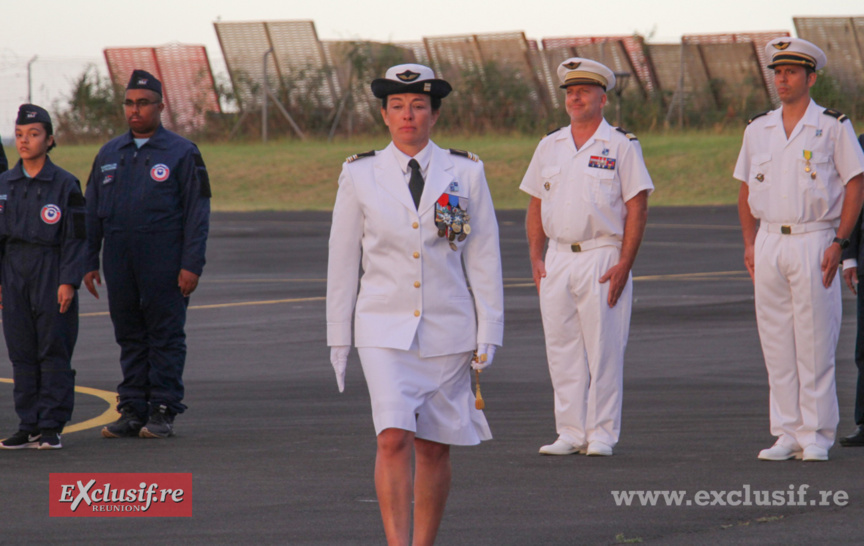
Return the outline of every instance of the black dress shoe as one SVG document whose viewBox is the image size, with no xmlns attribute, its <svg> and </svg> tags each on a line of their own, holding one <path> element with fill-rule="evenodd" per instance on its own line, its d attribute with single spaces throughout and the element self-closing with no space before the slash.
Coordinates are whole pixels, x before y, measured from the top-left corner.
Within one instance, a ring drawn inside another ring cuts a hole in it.
<svg viewBox="0 0 864 546">
<path fill-rule="evenodd" d="M 856 432 L 850 436 L 844 437 L 839 440 L 840 445 L 844 447 L 864 447 L 864 426 L 860 426 Z"/>
</svg>

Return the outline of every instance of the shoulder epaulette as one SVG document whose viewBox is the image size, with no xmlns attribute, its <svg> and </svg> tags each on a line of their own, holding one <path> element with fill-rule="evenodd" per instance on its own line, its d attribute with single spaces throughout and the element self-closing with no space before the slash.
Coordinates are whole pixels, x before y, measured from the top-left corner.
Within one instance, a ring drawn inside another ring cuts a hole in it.
<svg viewBox="0 0 864 546">
<path fill-rule="evenodd" d="M 755 120 L 770 113 L 770 110 L 769 110 L 757 114 L 751 117 L 747 122 L 748 125 L 752 123 Z"/>
<path fill-rule="evenodd" d="M 549 136 L 562 129 L 559 127 L 547 133 L 545 136 Z"/>
<path fill-rule="evenodd" d="M 836 118 L 840 122 L 850 119 L 846 115 L 834 109 L 826 108 L 823 112 L 823 114 Z"/>
<path fill-rule="evenodd" d="M 616 126 L 616 130 L 621 133 L 625 135 L 630 141 L 637 140 L 639 139 L 634 134 L 627 131 L 626 130 Z"/>
<path fill-rule="evenodd" d="M 472 160 L 476 162 L 480 161 L 479 157 L 475 154 L 471 152 L 451 148 L 449 150 L 451 154 L 462 156 Z"/>
<path fill-rule="evenodd" d="M 347 157 L 345 161 L 348 163 L 350 163 L 362 158 L 375 156 L 376 152 L 373 150 L 366 152 L 357 154 Z"/>
</svg>

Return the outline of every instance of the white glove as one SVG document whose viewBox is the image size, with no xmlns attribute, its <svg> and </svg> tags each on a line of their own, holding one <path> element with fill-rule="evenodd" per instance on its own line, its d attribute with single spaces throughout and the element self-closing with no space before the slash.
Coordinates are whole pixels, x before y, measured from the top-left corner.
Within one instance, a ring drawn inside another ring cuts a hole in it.
<svg viewBox="0 0 864 546">
<path fill-rule="evenodd" d="M 330 359 L 336 375 L 338 389 L 341 394 L 344 391 L 346 370 L 348 357 L 350 350 L 350 346 L 331 346 L 331 352 Z"/>
<path fill-rule="evenodd" d="M 478 361 L 472 361 L 471 367 L 475 370 L 482 370 L 492 364 L 497 346 L 493 344 L 479 344 L 477 349 Z"/>
</svg>

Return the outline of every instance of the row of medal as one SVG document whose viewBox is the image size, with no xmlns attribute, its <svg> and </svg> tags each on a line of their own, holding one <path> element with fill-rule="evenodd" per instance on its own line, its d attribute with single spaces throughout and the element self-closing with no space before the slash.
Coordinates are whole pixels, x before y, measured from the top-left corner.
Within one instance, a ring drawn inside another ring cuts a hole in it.
<svg viewBox="0 0 864 546">
<path fill-rule="evenodd" d="M 458 248 L 454 241 L 458 240 L 460 242 L 464 241 L 471 231 L 470 218 L 466 210 L 461 209 L 458 196 L 444 193 L 439 198 L 435 205 L 435 223 L 438 230 L 438 236 L 446 238 L 448 240 L 450 248 L 455 252 Z"/>
<path fill-rule="evenodd" d="M 815 170 L 811 169 L 810 161 L 812 158 L 812 151 L 804 150 L 803 152 L 803 156 L 806 162 L 804 171 L 810 174 L 810 178 L 815 180 L 817 176 Z"/>
</svg>

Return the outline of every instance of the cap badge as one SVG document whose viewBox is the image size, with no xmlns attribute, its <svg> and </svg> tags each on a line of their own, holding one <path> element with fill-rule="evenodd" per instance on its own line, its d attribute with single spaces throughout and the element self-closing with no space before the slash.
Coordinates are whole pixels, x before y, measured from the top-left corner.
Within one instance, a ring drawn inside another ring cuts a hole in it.
<svg viewBox="0 0 864 546">
<path fill-rule="evenodd" d="M 149 81 L 145 78 L 142 78 L 138 80 L 137 85 L 146 85 L 148 82 Z"/>
<path fill-rule="evenodd" d="M 417 73 L 407 70 L 404 72 L 396 75 L 401 81 L 406 82 L 411 82 L 417 79 L 421 74 Z"/>
<path fill-rule="evenodd" d="M 581 62 L 570 62 L 563 65 L 566 69 L 573 70 L 577 68 L 581 65 Z"/>
<path fill-rule="evenodd" d="M 772 44 L 774 48 L 780 50 L 784 50 L 790 46 L 791 42 L 777 42 L 773 44 Z"/>
<path fill-rule="evenodd" d="M 37 113 L 36 111 L 29 111 L 28 113 L 27 111 L 27 116 L 26 116 L 28 119 L 36 117 Z"/>
</svg>

